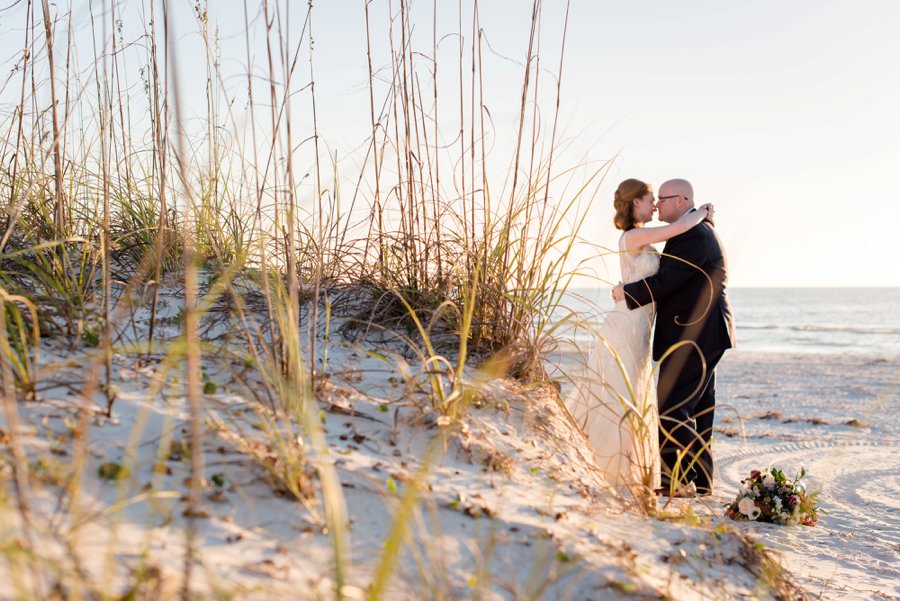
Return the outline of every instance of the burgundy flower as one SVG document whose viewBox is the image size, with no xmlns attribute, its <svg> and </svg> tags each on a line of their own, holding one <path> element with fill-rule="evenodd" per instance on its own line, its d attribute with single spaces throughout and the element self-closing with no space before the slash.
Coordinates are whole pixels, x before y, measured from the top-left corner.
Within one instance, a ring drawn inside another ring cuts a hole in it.
<svg viewBox="0 0 900 601">
<path fill-rule="evenodd" d="M 746 520 L 788 525 L 801 524 L 809 526 L 815 525 L 818 519 L 815 495 L 808 496 L 801 480 L 805 472 L 792 481 L 787 479 L 782 471 L 776 468 L 768 468 L 764 470 L 752 470 L 749 478 L 742 480 L 736 499 L 725 508 L 726 515 L 735 520 Z"/>
</svg>

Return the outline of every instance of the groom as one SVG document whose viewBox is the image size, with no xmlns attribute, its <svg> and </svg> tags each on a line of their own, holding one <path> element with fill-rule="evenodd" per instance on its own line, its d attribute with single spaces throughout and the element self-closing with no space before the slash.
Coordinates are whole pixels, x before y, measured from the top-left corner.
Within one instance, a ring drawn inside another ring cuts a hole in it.
<svg viewBox="0 0 900 601">
<path fill-rule="evenodd" d="M 653 359 L 660 362 L 657 388 L 660 416 L 660 445 L 663 491 L 695 486 L 698 494 L 712 494 L 713 459 L 710 449 L 715 403 L 715 368 L 725 351 L 735 345 L 733 317 L 726 293 L 727 264 L 723 247 L 710 221 L 706 220 L 684 233 L 669 239 L 664 248 L 658 273 L 640 281 L 614 287 L 612 296 L 616 302 L 626 300 L 629 310 L 656 301 L 657 312 L 653 346 Z M 658 190 L 658 214 L 661 221 L 671 223 L 689 211 L 695 210 L 693 189 L 687 180 L 675 179 L 663 183 Z"/>
</svg>

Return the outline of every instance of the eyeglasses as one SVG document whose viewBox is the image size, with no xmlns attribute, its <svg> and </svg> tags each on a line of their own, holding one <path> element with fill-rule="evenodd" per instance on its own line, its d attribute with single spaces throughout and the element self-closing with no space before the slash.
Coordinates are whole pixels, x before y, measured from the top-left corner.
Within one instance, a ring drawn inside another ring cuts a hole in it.
<svg viewBox="0 0 900 601">
<path fill-rule="evenodd" d="M 678 195 L 660 196 L 658 198 L 658 203 L 660 203 L 666 200 L 685 196 L 678 194 Z"/>
</svg>

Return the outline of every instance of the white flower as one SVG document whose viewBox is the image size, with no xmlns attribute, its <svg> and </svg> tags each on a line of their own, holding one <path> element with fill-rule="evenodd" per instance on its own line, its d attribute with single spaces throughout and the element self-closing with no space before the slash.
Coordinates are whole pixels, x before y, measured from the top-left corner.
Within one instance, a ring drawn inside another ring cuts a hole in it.
<svg viewBox="0 0 900 601">
<path fill-rule="evenodd" d="M 766 489 L 773 489 L 776 483 L 775 479 L 772 475 L 767 472 L 763 479 L 763 483 Z"/>
<path fill-rule="evenodd" d="M 761 512 L 756 506 L 752 498 L 748 497 L 743 497 L 738 504 L 738 508 L 739 512 L 746 516 L 751 520 L 755 520 Z"/>
<path fill-rule="evenodd" d="M 782 507 L 782 501 L 780 497 L 776 496 L 773 499 L 773 504 L 775 508 L 776 511 L 780 512 L 780 511 Z"/>
</svg>

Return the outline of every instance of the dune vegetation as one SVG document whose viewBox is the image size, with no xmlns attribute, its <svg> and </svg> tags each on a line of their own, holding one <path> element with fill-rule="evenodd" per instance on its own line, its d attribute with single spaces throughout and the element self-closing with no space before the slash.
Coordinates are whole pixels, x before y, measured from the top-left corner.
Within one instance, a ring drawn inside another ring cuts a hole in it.
<svg viewBox="0 0 900 601">
<path fill-rule="evenodd" d="M 517 112 L 514 138 L 494 148 L 493 98 L 484 98 L 487 46 L 476 4 L 459 4 L 455 35 L 445 36 L 408 1 L 355 3 L 346 10 L 365 23 L 367 78 L 368 103 L 357 155 L 339 160 L 317 118 L 326 99 L 317 90 L 315 44 L 317 5 L 271 0 L 230 2 L 227 16 L 243 34 L 223 41 L 211 3 L 20 1 L 2 10 L 21 51 L 7 60 L 0 107 L 0 232 L 0 356 L 3 403 L 1 515 L 4 599 L 307 598 L 566 598 L 598 586 L 612 596 L 687 594 L 677 570 L 695 570 L 687 559 L 664 559 L 642 568 L 629 542 L 611 535 L 599 551 L 577 537 L 599 519 L 586 508 L 614 506 L 636 524 L 648 521 L 647 498 L 597 502 L 604 490 L 587 454 L 570 444 L 578 436 L 547 379 L 543 358 L 556 340 L 567 285 L 580 271 L 577 248 L 585 214 L 611 163 L 562 164 L 556 153 L 566 144 L 558 125 L 565 78 L 565 36 L 541 39 L 542 2 L 523 7 L 531 16 L 518 87 L 508 91 Z M 733 589 L 786 599 L 798 595 L 774 562 L 741 536 L 697 522 L 690 511 L 656 513 L 661 528 L 685 533 L 701 561 L 741 567 Z M 466 523 L 490 523 L 521 491 L 529 491 L 529 518 L 462 533 Z M 223 43 L 244 53 L 241 67 L 223 63 Z M 462 471 L 477 476 L 466 490 L 447 488 Z M 567 513 L 582 515 L 562 534 L 547 525 L 565 523 Z M 438 62 L 438 46 L 455 48 L 455 61 Z M 492 498 L 502 479 L 519 493 Z M 541 44 L 553 48 L 554 64 L 541 63 Z M 516 565 L 508 573 L 494 559 Z M 513 539 L 522 549 L 505 554 Z M 718 587 L 711 576 L 701 590 Z"/>
</svg>

